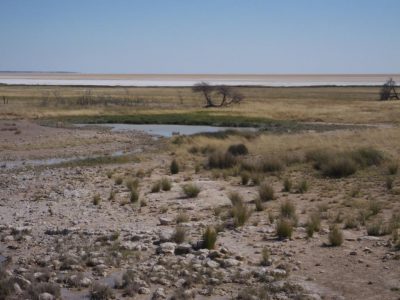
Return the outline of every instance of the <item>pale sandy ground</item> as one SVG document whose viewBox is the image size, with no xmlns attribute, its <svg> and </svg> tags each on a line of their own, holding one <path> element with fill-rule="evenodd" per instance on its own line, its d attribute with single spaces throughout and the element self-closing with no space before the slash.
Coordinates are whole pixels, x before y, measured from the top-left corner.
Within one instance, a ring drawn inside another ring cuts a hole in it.
<svg viewBox="0 0 400 300">
<path fill-rule="evenodd" d="M 86 85 L 113 86 L 117 85 L 122 86 L 190 86 L 198 82 L 204 81 L 213 84 L 240 85 L 281 86 L 301 86 L 334 85 L 346 86 L 353 85 L 365 86 L 374 85 L 382 85 L 387 79 L 392 78 L 399 83 L 400 79 L 400 74 L 338 74 L 332 75 L 324 74 L 302 75 L 249 74 L 146 74 L 90 74 L 68 73 L 0 73 L 0 83 L 13 84 L 65 85 Z"/>
</svg>

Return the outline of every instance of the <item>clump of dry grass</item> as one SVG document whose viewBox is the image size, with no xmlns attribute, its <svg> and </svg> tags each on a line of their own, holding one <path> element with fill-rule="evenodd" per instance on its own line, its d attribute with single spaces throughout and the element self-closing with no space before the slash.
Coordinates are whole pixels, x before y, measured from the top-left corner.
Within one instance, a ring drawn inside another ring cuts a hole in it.
<svg viewBox="0 0 400 300">
<path fill-rule="evenodd" d="M 172 175 L 179 173 L 180 168 L 178 162 L 177 163 L 176 159 L 173 159 L 170 165 L 170 170 L 171 174 L 174 174 Z"/>
<path fill-rule="evenodd" d="M 172 240 L 176 243 L 179 244 L 183 243 L 186 239 L 186 237 L 187 233 L 185 228 L 181 226 L 177 226 L 172 236 Z"/>
<path fill-rule="evenodd" d="M 158 181 L 154 183 L 153 184 L 150 191 L 152 193 L 156 193 L 160 192 L 161 188 L 161 184 L 160 181 Z"/>
<path fill-rule="evenodd" d="M 208 160 L 208 164 L 209 168 L 217 168 L 221 169 L 232 168 L 237 162 L 237 160 L 234 155 L 233 156 L 230 152 L 214 151 L 209 155 Z"/>
<path fill-rule="evenodd" d="M 231 213 L 235 227 L 239 227 L 243 226 L 250 217 L 252 212 L 251 211 L 248 206 L 244 203 L 242 197 L 236 192 L 232 192 L 229 196 L 230 199 L 232 204 Z"/>
<path fill-rule="evenodd" d="M 191 184 L 187 184 L 182 187 L 182 189 L 184 193 L 187 198 L 193 198 L 197 197 L 200 192 L 200 188 L 196 185 L 192 183 Z"/>
<path fill-rule="evenodd" d="M 292 184 L 293 185 L 291 180 L 289 179 L 291 178 L 285 178 L 283 184 L 283 191 L 286 192 L 290 192 L 292 188 Z"/>
<path fill-rule="evenodd" d="M 203 247 L 210 250 L 215 248 L 215 246 L 217 239 L 217 234 L 218 236 L 216 229 L 212 226 L 207 226 L 206 230 L 204 232 L 202 237 L 203 239 Z"/>
<path fill-rule="evenodd" d="M 184 223 L 188 222 L 189 220 L 189 216 L 184 212 L 179 212 L 177 216 L 176 217 L 176 222 L 177 224 Z"/>
<path fill-rule="evenodd" d="M 292 220 L 283 218 L 280 218 L 277 223 L 276 226 L 276 234 L 279 239 L 282 239 L 291 238 L 291 237 L 293 233 L 293 225 Z"/>
<path fill-rule="evenodd" d="M 333 247 L 341 246 L 344 240 L 342 231 L 341 231 L 337 225 L 335 225 L 331 227 L 328 237 L 330 245 Z"/>
<path fill-rule="evenodd" d="M 276 199 L 275 198 L 274 194 L 274 190 L 273 188 L 269 183 L 265 182 L 264 183 L 260 185 L 258 192 L 259 192 L 259 196 L 260 200 L 264 202 L 268 201 Z"/>
<path fill-rule="evenodd" d="M 306 224 L 306 230 L 308 238 L 313 236 L 315 232 L 319 232 L 321 227 L 321 221 L 319 213 L 315 212 L 310 215 Z"/>
<path fill-rule="evenodd" d="M 97 206 L 98 205 L 100 204 L 101 200 L 101 198 L 99 194 L 97 194 L 93 196 L 93 204 Z"/>
<path fill-rule="evenodd" d="M 246 146 L 244 144 L 240 143 L 241 144 L 236 144 L 230 145 L 227 151 L 229 153 L 233 155 L 234 156 L 246 155 L 248 154 L 248 150 Z"/>
</svg>

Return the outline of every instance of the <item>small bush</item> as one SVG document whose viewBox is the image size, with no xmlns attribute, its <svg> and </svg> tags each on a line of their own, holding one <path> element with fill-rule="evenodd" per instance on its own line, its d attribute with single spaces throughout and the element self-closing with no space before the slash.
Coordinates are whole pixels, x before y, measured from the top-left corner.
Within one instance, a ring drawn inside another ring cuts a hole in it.
<svg viewBox="0 0 400 300">
<path fill-rule="evenodd" d="M 243 199 L 241 195 L 239 193 L 235 192 L 231 192 L 229 195 L 229 199 L 230 199 L 233 206 L 238 205 L 242 205 L 243 203 Z"/>
<path fill-rule="evenodd" d="M 121 185 L 123 181 L 123 178 L 121 177 L 116 177 L 115 180 L 115 184 L 117 185 Z"/>
<path fill-rule="evenodd" d="M 172 184 L 170 180 L 167 178 L 165 177 L 161 179 L 161 188 L 163 191 L 167 191 L 171 190 Z"/>
<path fill-rule="evenodd" d="M 282 203 L 280 207 L 280 216 L 284 218 L 293 219 L 296 217 L 296 209 L 293 203 L 289 201 L 285 201 L 287 202 Z"/>
<path fill-rule="evenodd" d="M 179 244 L 183 243 L 186 239 L 186 232 L 185 228 L 181 227 L 182 226 L 177 226 L 172 236 L 172 240 L 176 243 Z"/>
<path fill-rule="evenodd" d="M 276 228 L 276 234 L 279 239 L 282 239 L 291 238 L 293 231 L 293 225 L 291 220 L 283 218 L 280 218 L 277 223 Z"/>
<path fill-rule="evenodd" d="M 338 226 L 333 226 L 330 231 L 328 237 L 330 245 L 334 247 L 342 245 L 343 241 L 343 234 L 341 230 L 340 230 Z"/>
<path fill-rule="evenodd" d="M 352 152 L 351 155 L 355 162 L 364 167 L 375 165 L 379 165 L 384 160 L 384 156 L 383 155 L 380 151 L 373 148 L 372 148 L 366 147 L 368 148 L 361 148 Z"/>
<path fill-rule="evenodd" d="M 131 191 L 138 188 L 139 186 L 139 181 L 136 177 L 136 179 L 128 178 L 125 183 L 125 185 L 129 191 Z"/>
<path fill-rule="evenodd" d="M 161 184 L 160 181 L 158 181 L 154 183 L 153 184 L 151 188 L 151 193 L 156 193 L 160 192 L 161 188 Z"/>
<path fill-rule="evenodd" d="M 297 188 L 297 192 L 302 194 L 308 191 L 309 187 L 309 185 L 307 181 L 308 180 L 303 180 L 298 184 Z"/>
<path fill-rule="evenodd" d="M 228 152 L 233 155 L 236 156 L 242 155 L 246 155 L 248 154 L 248 150 L 246 146 L 243 144 L 234 144 L 236 145 L 232 145 L 228 148 Z"/>
<path fill-rule="evenodd" d="M 280 159 L 264 158 L 261 165 L 262 171 L 267 173 L 274 172 L 279 172 L 283 170 L 284 169 L 284 165 Z"/>
<path fill-rule="evenodd" d="M 261 266 L 267 266 L 271 265 L 270 254 L 270 250 L 267 248 L 263 248 L 262 251 L 262 255 L 261 260 L 260 262 Z"/>
<path fill-rule="evenodd" d="M 99 194 L 97 194 L 93 196 L 93 204 L 97 206 L 98 205 L 100 204 L 101 200 L 101 198 Z"/>
<path fill-rule="evenodd" d="M 240 203 L 238 203 L 232 207 L 231 212 L 234 222 L 234 226 L 236 227 L 240 227 L 244 225 L 250 217 L 251 215 L 251 211 L 246 204 Z"/>
<path fill-rule="evenodd" d="M 292 182 L 289 178 L 285 178 L 283 184 L 283 191 L 286 192 L 290 192 L 292 188 Z"/>
<path fill-rule="evenodd" d="M 217 168 L 222 169 L 229 168 L 233 167 L 236 163 L 237 162 L 235 156 L 228 152 L 224 153 L 220 151 L 216 151 L 212 153 L 211 153 L 208 159 L 208 164 L 209 168 Z"/>
<path fill-rule="evenodd" d="M 353 229 L 358 228 L 359 224 L 359 223 L 356 217 L 352 215 L 349 215 L 345 217 L 344 224 L 344 228 L 347 229 Z"/>
<path fill-rule="evenodd" d="M 173 159 L 170 165 L 170 170 L 171 174 L 175 174 L 179 173 L 179 168 L 180 170 L 179 166 L 178 161 L 177 163 L 176 159 Z"/>
<path fill-rule="evenodd" d="M 189 217 L 186 213 L 182 212 L 179 212 L 176 218 L 176 222 L 177 224 L 184 223 L 188 222 L 189 221 Z"/>
<path fill-rule="evenodd" d="M 349 176 L 353 174 L 357 171 L 357 166 L 355 162 L 351 159 L 347 157 L 337 157 L 329 160 L 325 162 L 325 163 L 321 165 L 322 174 L 325 176 L 333 178 L 338 178 L 345 177 Z"/>
<path fill-rule="evenodd" d="M 116 192 L 113 190 L 111 190 L 108 198 L 109 201 L 114 201 L 115 200 Z"/>
<path fill-rule="evenodd" d="M 107 300 L 113 298 L 113 292 L 111 288 L 109 286 L 102 284 L 95 283 L 92 287 L 90 293 L 90 299 L 93 300 Z"/>
<path fill-rule="evenodd" d="M 249 172 L 245 171 L 244 170 L 241 174 L 241 181 L 242 185 L 246 185 L 248 184 L 250 179 L 250 175 Z"/>
<path fill-rule="evenodd" d="M 398 173 L 399 165 L 397 162 L 391 162 L 388 166 L 388 174 L 390 175 L 394 175 Z"/>
<path fill-rule="evenodd" d="M 265 182 L 259 186 L 259 196 L 260 200 L 264 202 L 269 201 L 274 199 L 274 192 L 273 187 L 269 184 Z"/>
<path fill-rule="evenodd" d="M 203 235 L 203 247 L 210 250 L 213 249 L 214 249 L 216 241 L 217 241 L 217 232 L 214 227 L 210 226 L 208 226 L 204 232 Z"/>
<path fill-rule="evenodd" d="M 314 213 L 310 215 L 306 225 L 306 229 L 307 235 L 308 237 L 312 237 L 315 232 L 319 232 L 321 227 L 321 221 L 320 216 L 318 213 Z"/>
<path fill-rule="evenodd" d="M 194 184 L 187 184 L 182 187 L 184 193 L 187 198 L 193 198 L 197 197 L 197 196 L 200 192 L 200 188 Z"/>
<path fill-rule="evenodd" d="M 130 201 L 131 203 L 135 203 L 138 202 L 139 198 L 139 191 L 138 193 L 137 189 L 133 189 L 132 191 L 131 189 L 130 197 Z"/>
<path fill-rule="evenodd" d="M 257 197 L 254 201 L 255 205 L 256 211 L 263 211 L 265 209 L 264 205 L 260 199 L 260 198 Z"/>
<path fill-rule="evenodd" d="M 370 200 L 369 205 L 369 210 L 372 216 L 375 215 L 376 215 L 381 211 L 382 207 L 381 203 L 377 201 Z"/>
<path fill-rule="evenodd" d="M 386 180 L 386 187 L 388 190 L 392 190 L 393 188 L 394 178 L 392 177 L 387 177 Z"/>
<path fill-rule="evenodd" d="M 380 236 L 389 234 L 392 230 L 390 227 L 391 226 L 385 226 L 383 223 L 382 219 L 379 219 L 374 222 L 367 225 L 367 234 L 371 236 Z"/>
</svg>

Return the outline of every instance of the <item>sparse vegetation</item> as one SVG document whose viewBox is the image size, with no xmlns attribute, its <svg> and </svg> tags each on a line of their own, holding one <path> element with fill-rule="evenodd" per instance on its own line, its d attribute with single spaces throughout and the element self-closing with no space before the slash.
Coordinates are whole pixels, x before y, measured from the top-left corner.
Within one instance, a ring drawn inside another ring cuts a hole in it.
<svg viewBox="0 0 400 300">
<path fill-rule="evenodd" d="M 185 228 L 181 226 L 177 226 L 173 234 L 172 239 L 175 243 L 179 244 L 183 243 L 186 239 L 186 234 L 187 236 L 186 230 Z"/>
<path fill-rule="evenodd" d="M 228 147 L 228 153 L 232 154 L 234 156 L 246 155 L 248 154 L 248 150 L 246 146 L 243 144 L 235 144 Z"/>
<path fill-rule="evenodd" d="M 176 223 L 179 224 L 189 222 L 189 216 L 184 212 L 179 212 L 176 218 Z"/>
<path fill-rule="evenodd" d="M 96 205 L 96 206 L 100 204 L 101 198 L 99 194 L 97 194 L 93 196 L 93 204 Z"/>
<path fill-rule="evenodd" d="M 196 185 L 192 183 L 191 184 L 187 184 L 182 187 L 182 189 L 184 193 L 187 198 L 193 198 L 197 197 L 200 192 L 200 188 Z"/>
<path fill-rule="evenodd" d="M 135 203 L 139 201 L 139 193 L 137 189 L 132 189 L 130 193 L 130 201 L 131 203 Z"/>
<path fill-rule="evenodd" d="M 328 237 L 330 245 L 334 247 L 339 246 L 341 246 L 343 242 L 343 234 L 341 230 L 340 230 L 338 226 L 335 225 L 331 227 Z"/>
<path fill-rule="evenodd" d="M 170 191 L 172 187 L 172 183 L 171 182 L 167 177 L 163 177 L 161 180 L 161 189 L 164 191 Z"/>
<path fill-rule="evenodd" d="M 302 194 L 308 191 L 309 187 L 308 181 L 307 180 L 303 180 L 298 184 L 297 188 L 297 192 L 301 194 Z"/>
<path fill-rule="evenodd" d="M 272 186 L 269 183 L 265 182 L 261 184 L 259 188 L 259 194 L 260 200 L 264 202 L 268 201 L 273 200 L 275 199 L 274 195 L 274 191 Z"/>
<path fill-rule="evenodd" d="M 291 238 L 291 237 L 293 233 L 293 227 L 292 220 L 283 218 L 280 218 L 277 223 L 276 226 L 276 234 L 279 239 L 282 239 Z"/>
<path fill-rule="evenodd" d="M 310 215 L 306 224 L 306 228 L 307 236 L 312 238 L 315 232 L 319 232 L 321 227 L 321 222 L 320 215 L 317 213 L 315 212 Z"/>
<path fill-rule="evenodd" d="M 151 188 L 151 193 L 156 193 L 160 192 L 161 188 L 161 183 L 162 182 L 158 181 L 154 183 L 153 184 Z"/>
<path fill-rule="evenodd" d="M 215 228 L 211 226 L 207 226 L 207 227 L 203 234 L 203 247 L 210 250 L 215 248 L 215 246 L 217 239 L 217 232 Z"/>
<path fill-rule="evenodd" d="M 173 159 L 170 165 L 170 170 L 171 174 L 174 174 L 172 175 L 179 173 L 180 168 L 178 162 L 177 163 L 176 159 Z"/>
<path fill-rule="evenodd" d="M 283 187 L 283 191 L 286 192 L 290 192 L 292 188 L 292 180 L 291 182 L 290 178 L 285 178 L 284 180 Z"/>
<path fill-rule="evenodd" d="M 102 284 L 95 283 L 92 287 L 90 291 L 90 299 L 93 300 L 105 300 L 112 299 L 114 296 L 114 294 L 112 290 L 109 286 Z"/>
</svg>

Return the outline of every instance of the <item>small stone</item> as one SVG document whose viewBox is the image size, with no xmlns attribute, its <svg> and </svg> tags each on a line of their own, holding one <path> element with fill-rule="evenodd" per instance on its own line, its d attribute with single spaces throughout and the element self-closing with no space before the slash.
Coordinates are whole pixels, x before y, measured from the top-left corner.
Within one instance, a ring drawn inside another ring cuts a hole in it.
<svg viewBox="0 0 400 300">
<path fill-rule="evenodd" d="M 145 287 L 140 287 L 138 291 L 139 294 L 150 294 L 150 289 L 149 289 Z"/>
<path fill-rule="evenodd" d="M 46 292 L 39 295 L 39 300 L 54 300 L 55 298 L 54 296 Z"/>
</svg>

